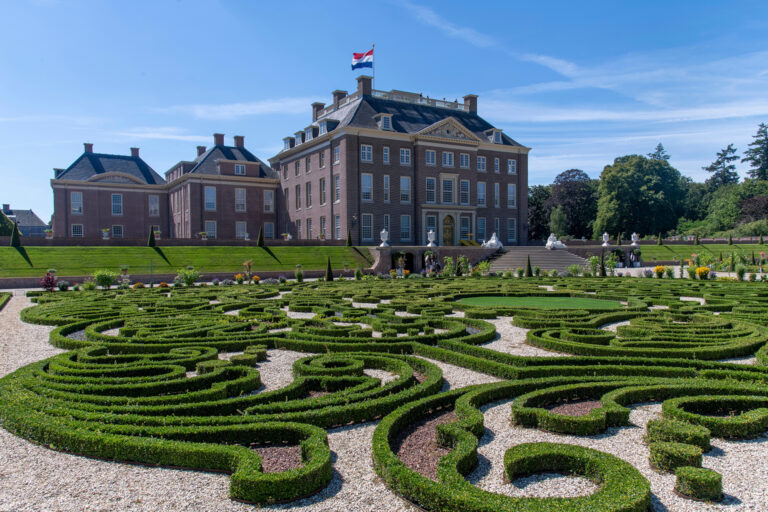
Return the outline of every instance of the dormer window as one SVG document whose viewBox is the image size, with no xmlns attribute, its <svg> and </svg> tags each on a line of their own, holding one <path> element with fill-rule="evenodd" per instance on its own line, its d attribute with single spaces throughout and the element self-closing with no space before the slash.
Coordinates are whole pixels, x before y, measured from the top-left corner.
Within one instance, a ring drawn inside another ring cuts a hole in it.
<svg viewBox="0 0 768 512">
<path fill-rule="evenodd" d="M 387 116 L 383 116 L 381 120 L 381 126 L 382 130 L 391 130 L 392 128 L 391 121 L 391 117 Z"/>
<path fill-rule="evenodd" d="M 296 132 L 295 135 L 295 144 L 296 146 L 300 145 L 303 141 L 302 139 L 303 133 L 304 132 Z"/>
<path fill-rule="evenodd" d="M 307 127 L 309 128 L 306 128 L 304 133 L 305 133 L 304 139 L 305 141 L 309 141 L 312 139 L 313 131 L 312 127 Z"/>
<path fill-rule="evenodd" d="M 494 144 L 501 144 L 502 140 L 501 131 L 497 130 L 494 130 L 493 133 L 493 139 L 492 139 Z"/>
<path fill-rule="evenodd" d="M 324 121 L 320 123 L 319 128 L 319 135 L 323 135 L 327 133 L 327 123 L 328 122 Z"/>
<path fill-rule="evenodd" d="M 294 138 L 292 137 L 287 137 L 283 139 L 284 143 L 284 145 L 283 149 L 285 150 L 289 150 L 294 144 Z"/>
</svg>

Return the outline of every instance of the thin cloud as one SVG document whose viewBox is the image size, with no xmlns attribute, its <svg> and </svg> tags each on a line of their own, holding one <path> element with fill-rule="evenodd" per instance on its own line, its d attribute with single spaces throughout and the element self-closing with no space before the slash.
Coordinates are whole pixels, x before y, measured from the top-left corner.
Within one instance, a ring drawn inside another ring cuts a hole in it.
<svg viewBox="0 0 768 512">
<path fill-rule="evenodd" d="M 447 20 L 428 7 L 415 4 L 406 0 L 398 2 L 413 14 L 418 20 L 424 24 L 438 29 L 450 37 L 463 40 L 475 46 L 483 48 L 490 47 L 498 44 L 492 37 L 481 33 L 472 28 L 459 26 Z"/>
<path fill-rule="evenodd" d="M 163 113 L 180 113 L 190 115 L 200 119 L 217 120 L 229 120 L 246 117 L 277 114 L 281 115 L 294 114 L 303 114 L 309 111 L 311 103 L 316 100 L 310 98 L 302 97 L 300 98 L 291 98 L 271 99 L 247 102 L 224 104 L 199 104 L 175 106 L 159 109 Z"/>
<path fill-rule="evenodd" d="M 129 130 L 117 133 L 118 136 L 128 139 L 144 139 L 167 140 L 173 140 L 191 142 L 205 142 L 209 140 L 211 136 L 206 136 L 183 133 L 183 130 L 173 127 L 138 127 Z"/>
</svg>

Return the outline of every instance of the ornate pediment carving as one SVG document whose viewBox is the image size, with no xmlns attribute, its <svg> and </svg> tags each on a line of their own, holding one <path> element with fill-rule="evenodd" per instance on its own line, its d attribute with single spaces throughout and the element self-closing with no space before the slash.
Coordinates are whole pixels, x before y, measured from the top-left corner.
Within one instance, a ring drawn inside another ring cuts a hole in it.
<svg viewBox="0 0 768 512">
<path fill-rule="evenodd" d="M 421 137 L 425 137 L 472 143 L 476 143 L 480 140 L 453 117 L 449 117 L 425 128 L 417 134 Z"/>
</svg>

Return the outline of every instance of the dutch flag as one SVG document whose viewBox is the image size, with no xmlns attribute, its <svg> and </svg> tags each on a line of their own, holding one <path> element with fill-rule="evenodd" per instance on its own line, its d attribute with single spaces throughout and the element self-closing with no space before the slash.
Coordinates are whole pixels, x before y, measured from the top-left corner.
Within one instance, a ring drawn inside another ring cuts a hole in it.
<svg viewBox="0 0 768 512">
<path fill-rule="evenodd" d="M 352 66 L 351 65 L 352 70 L 365 67 L 372 68 L 373 64 L 374 50 L 372 49 L 368 51 L 363 53 L 353 53 Z"/>
</svg>

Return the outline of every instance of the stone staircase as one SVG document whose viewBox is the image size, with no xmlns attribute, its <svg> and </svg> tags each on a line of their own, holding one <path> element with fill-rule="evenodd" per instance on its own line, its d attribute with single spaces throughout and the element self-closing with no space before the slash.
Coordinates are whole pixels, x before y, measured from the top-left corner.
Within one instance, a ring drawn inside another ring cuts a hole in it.
<svg viewBox="0 0 768 512">
<path fill-rule="evenodd" d="M 504 253 L 492 261 L 491 267 L 491 271 L 499 273 L 508 270 L 514 271 L 518 267 L 525 268 L 528 255 L 530 258 L 532 267 L 538 266 L 544 270 L 556 270 L 561 273 L 565 272 L 568 266 L 575 264 L 582 266 L 586 263 L 585 259 L 578 256 L 563 249 L 549 250 L 542 246 L 511 246 L 504 249 Z"/>
</svg>

